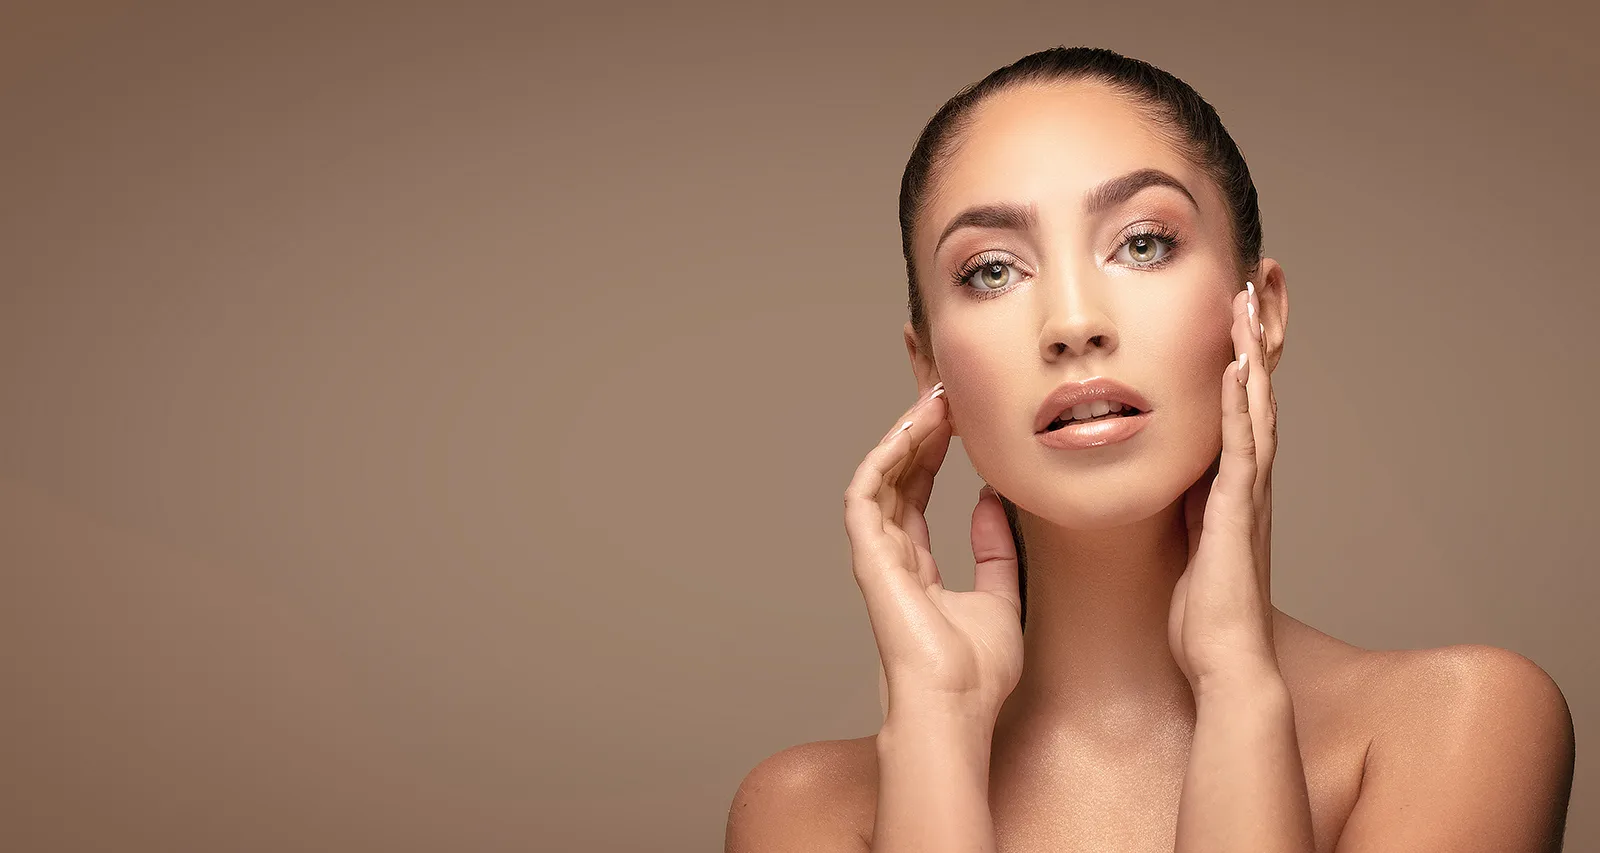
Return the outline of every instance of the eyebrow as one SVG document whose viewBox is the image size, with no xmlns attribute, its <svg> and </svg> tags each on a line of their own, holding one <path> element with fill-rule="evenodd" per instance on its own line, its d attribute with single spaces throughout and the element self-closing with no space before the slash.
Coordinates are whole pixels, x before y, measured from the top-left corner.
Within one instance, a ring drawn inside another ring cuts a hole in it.
<svg viewBox="0 0 1600 853">
<path fill-rule="evenodd" d="M 1110 179 L 1087 191 L 1082 198 L 1085 214 L 1091 217 L 1127 201 L 1145 189 L 1154 186 L 1165 186 L 1180 191 L 1198 211 L 1199 206 L 1193 195 L 1181 181 L 1164 171 L 1154 168 L 1144 168 Z M 1035 229 L 1038 220 L 1036 203 L 997 202 L 970 207 L 955 216 L 943 230 L 934 248 L 935 255 L 949 235 L 960 229 L 970 227 L 1025 231 Z"/>
</svg>

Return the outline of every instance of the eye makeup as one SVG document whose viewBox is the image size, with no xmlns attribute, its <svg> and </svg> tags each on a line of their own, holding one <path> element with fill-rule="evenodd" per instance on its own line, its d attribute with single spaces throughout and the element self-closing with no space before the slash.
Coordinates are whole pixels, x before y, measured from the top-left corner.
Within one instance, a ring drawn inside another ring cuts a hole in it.
<svg viewBox="0 0 1600 853">
<path fill-rule="evenodd" d="M 1124 249 L 1136 243 L 1143 245 L 1159 244 L 1165 247 L 1164 253 L 1154 261 L 1142 262 L 1130 258 L 1122 265 L 1141 271 L 1160 269 L 1172 263 L 1185 241 L 1177 229 L 1160 222 L 1146 221 L 1130 226 L 1118 243 L 1110 259 L 1115 261 Z M 1014 267 L 1018 265 L 1013 255 L 1002 251 L 991 250 L 976 255 L 963 264 L 951 275 L 952 285 L 970 292 L 972 299 L 988 299 L 1007 292 L 1015 286 L 1011 284 L 1001 288 L 983 289 L 969 286 L 970 279 L 980 271 L 992 267 Z"/>
<path fill-rule="evenodd" d="M 1147 242 L 1154 240 L 1166 245 L 1167 250 L 1159 259 L 1149 262 L 1130 261 L 1133 268 L 1142 270 L 1157 269 L 1167 266 L 1184 242 L 1184 238 L 1178 233 L 1177 229 L 1160 222 L 1143 222 L 1131 227 L 1117 245 L 1117 253 L 1139 241 Z"/>
</svg>

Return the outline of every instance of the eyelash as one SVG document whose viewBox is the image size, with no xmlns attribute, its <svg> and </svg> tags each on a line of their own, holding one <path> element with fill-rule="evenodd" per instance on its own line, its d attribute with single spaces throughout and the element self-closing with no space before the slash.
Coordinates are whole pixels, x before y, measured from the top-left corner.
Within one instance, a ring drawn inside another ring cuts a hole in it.
<svg viewBox="0 0 1600 853">
<path fill-rule="evenodd" d="M 1128 234 L 1116 247 L 1117 252 L 1134 240 L 1141 237 L 1155 238 L 1167 244 L 1167 251 L 1159 261 L 1143 264 L 1135 264 L 1135 269 L 1148 270 L 1162 268 L 1170 263 L 1184 242 L 1175 230 L 1158 223 L 1142 225 L 1139 230 Z M 1001 253 L 987 252 L 974 257 L 962 266 L 952 277 L 954 286 L 971 291 L 972 298 L 981 299 L 992 298 L 1010 291 L 1015 285 L 995 290 L 983 290 L 967 287 L 967 281 L 978 271 L 985 267 L 997 264 L 1011 265 Z"/>
</svg>

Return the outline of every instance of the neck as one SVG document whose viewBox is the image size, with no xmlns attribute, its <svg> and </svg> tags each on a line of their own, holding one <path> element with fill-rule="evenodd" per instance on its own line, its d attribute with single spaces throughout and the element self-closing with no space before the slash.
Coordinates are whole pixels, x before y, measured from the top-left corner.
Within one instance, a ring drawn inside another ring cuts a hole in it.
<svg viewBox="0 0 1600 853">
<path fill-rule="evenodd" d="M 1124 527 L 1096 530 L 1069 530 L 1019 511 L 1018 524 L 1025 542 L 1027 570 L 1023 676 L 1003 708 L 1001 724 L 1015 736 L 1048 731 L 1132 739 L 1157 735 L 1157 728 L 1193 727 L 1194 703 L 1191 687 L 1171 654 L 1167 628 L 1173 590 L 1188 561 L 1181 499 L 1156 515 Z"/>
</svg>

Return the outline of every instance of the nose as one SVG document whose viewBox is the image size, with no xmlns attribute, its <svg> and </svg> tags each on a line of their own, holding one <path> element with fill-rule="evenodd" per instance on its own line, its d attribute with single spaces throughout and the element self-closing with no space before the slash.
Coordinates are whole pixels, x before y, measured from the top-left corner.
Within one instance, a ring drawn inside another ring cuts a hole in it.
<svg viewBox="0 0 1600 853">
<path fill-rule="evenodd" d="M 1041 330 L 1040 343 L 1041 355 L 1046 362 L 1053 362 L 1071 356 L 1083 357 L 1095 352 L 1107 355 L 1116 348 L 1118 337 L 1115 327 L 1083 279 L 1069 278 L 1050 292 L 1046 308 L 1046 318 Z"/>
</svg>

